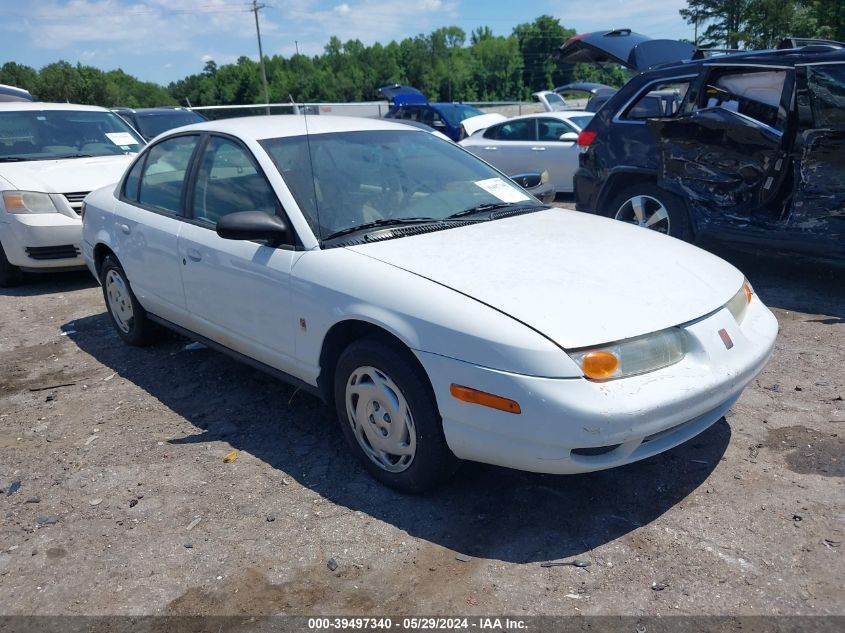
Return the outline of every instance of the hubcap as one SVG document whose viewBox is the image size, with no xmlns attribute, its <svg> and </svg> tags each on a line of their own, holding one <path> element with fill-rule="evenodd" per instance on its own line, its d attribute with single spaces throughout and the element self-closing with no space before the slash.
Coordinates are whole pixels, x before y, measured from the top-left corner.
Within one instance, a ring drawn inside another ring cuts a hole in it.
<svg viewBox="0 0 845 633">
<path fill-rule="evenodd" d="M 615 219 L 631 223 L 666 234 L 670 233 L 670 221 L 668 212 L 665 206 L 657 199 L 647 195 L 638 195 L 632 197 L 623 203 L 616 213 Z"/>
<path fill-rule="evenodd" d="M 370 366 L 363 366 L 352 372 L 346 384 L 346 405 L 348 421 L 360 446 L 370 460 L 385 471 L 396 473 L 406 470 L 413 462 L 416 446 L 416 438 L 413 417 L 404 395 L 395 383 L 382 371 Z"/>
<path fill-rule="evenodd" d="M 107 272 L 105 282 L 106 294 L 108 299 L 109 309 L 112 317 L 119 328 L 125 333 L 129 333 L 132 324 L 133 316 L 133 311 L 132 304 L 127 287 L 122 276 L 116 270 L 112 269 Z"/>
</svg>

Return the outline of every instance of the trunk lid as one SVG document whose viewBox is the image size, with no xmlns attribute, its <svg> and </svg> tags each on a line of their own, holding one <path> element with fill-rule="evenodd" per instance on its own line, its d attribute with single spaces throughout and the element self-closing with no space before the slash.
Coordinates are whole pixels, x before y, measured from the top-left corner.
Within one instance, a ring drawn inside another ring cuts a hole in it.
<svg viewBox="0 0 845 633">
<path fill-rule="evenodd" d="M 691 59 L 695 48 L 692 44 L 669 39 L 653 39 L 645 35 L 633 32 L 629 29 L 618 29 L 614 30 L 588 33 L 573 36 L 560 46 L 556 55 L 560 63 L 607 63 L 620 64 L 638 72 L 643 72 L 655 66 Z"/>
</svg>

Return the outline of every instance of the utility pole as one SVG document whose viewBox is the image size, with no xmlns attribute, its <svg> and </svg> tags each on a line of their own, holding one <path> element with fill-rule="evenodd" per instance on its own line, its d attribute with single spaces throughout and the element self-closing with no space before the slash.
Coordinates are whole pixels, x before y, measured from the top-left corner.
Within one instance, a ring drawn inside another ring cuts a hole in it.
<svg viewBox="0 0 845 633">
<path fill-rule="evenodd" d="M 249 10 L 254 13 L 258 43 L 261 71 L 265 97 L 266 110 L 266 114 L 270 115 L 269 100 L 269 90 L 266 75 L 264 59 L 260 31 L 258 13 L 261 9 L 265 8 L 266 4 L 258 4 L 257 0 L 252 0 L 252 8 Z"/>
</svg>

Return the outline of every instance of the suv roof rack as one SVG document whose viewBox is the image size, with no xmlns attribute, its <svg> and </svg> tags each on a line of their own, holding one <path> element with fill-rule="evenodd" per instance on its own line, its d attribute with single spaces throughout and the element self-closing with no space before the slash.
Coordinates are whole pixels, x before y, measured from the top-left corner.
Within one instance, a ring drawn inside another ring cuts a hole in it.
<svg viewBox="0 0 845 633">
<path fill-rule="evenodd" d="M 845 43 L 837 41 L 831 40 L 812 38 L 786 37 L 779 42 L 775 49 L 781 50 L 784 49 L 792 49 L 802 47 L 813 47 L 805 52 L 817 52 L 827 51 L 831 48 L 845 48 Z"/>
<path fill-rule="evenodd" d="M 700 48 L 695 50 L 691 59 L 694 60 L 703 59 L 711 56 L 714 54 L 730 54 L 744 52 L 739 49 L 726 49 L 704 48 Z"/>
</svg>

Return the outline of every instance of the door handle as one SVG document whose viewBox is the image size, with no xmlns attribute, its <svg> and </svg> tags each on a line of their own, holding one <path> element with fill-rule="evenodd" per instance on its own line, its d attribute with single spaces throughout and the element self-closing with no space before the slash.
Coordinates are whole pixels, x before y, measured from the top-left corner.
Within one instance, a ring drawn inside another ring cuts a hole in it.
<svg viewBox="0 0 845 633">
<path fill-rule="evenodd" d="M 541 147 L 535 146 L 536 147 L 531 147 L 531 150 L 534 151 L 545 151 L 546 149 L 545 147 Z"/>
<path fill-rule="evenodd" d="M 495 146 L 484 146 L 483 149 L 486 150 L 493 151 L 497 150 L 497 147 Z"/>
<path fill-rule="evenodd" d="M 199 251 L 190 247 L 186 252 L 189 259 L 195 262 L 201 261 L 202 257 Z"/>
<path fill-rule="evenodd" d="M 120 228 L 123 233 L 128 235 L 132 232 L 131 231 L 130 227 L 126 224 L 119 224 Z"/>
</svg>

